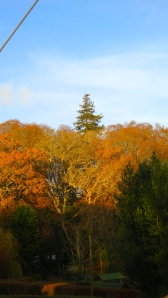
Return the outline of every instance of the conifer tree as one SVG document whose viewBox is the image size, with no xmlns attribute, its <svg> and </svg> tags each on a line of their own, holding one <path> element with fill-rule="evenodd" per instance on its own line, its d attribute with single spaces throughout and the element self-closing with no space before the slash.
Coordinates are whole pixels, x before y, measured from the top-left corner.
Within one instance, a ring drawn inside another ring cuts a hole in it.
<svg viewBox="0 0 168 298">
<path fill-rule="evenodd" d="M 82 133 L 85 133 L 86 131 L 93 130 L 99 130 L 104 128 L 104 126 L 99 124 L 102 118 L 103 118 L 102 114 L 98 115 L 95 115 L 95 109 L 94 102 L 92 102 L 90 98 L 90 94 L 85 94 L 83 98 L 83 104 L 80 105 L 80 109 L 76 112 L 78 112 L 78 116 L 76 117 L 77 121 L 73 123 L 75 127 L 76 130 Z"/>
</svg>

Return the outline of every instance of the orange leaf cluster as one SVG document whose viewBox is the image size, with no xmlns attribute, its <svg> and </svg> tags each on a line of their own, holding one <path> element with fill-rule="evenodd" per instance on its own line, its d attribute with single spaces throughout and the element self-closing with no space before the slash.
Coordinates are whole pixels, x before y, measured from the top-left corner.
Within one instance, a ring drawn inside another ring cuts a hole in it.
<svg viewBox="0 0 168 298">
<path fill-rule="evenodd" d="M 115 206 L 114 194 L 117 190 L 118 181 L 121 179 L 121 172 L 126 165 L 130 160 L 136 171 L 137 165 L 145 159 L 149 159 L 154 150 L 160 159 L 168 159 L 168 129 L 157 125 L 154 127 L 147 123 L 142 123 L 138 124 L 133 122 L 123 125 L 120 124 L 108 126 L 104 131 L 99 133 L 90 131 L 82 135 L 63 125 L 56 131 L 44 125 L 28 124 L 23 124 L 16 120 L 12 120 L 4 123 L 0 124 L 0 198 L 1 206 L 15 205 L 22 201 L 41 208 L 49 204 L 55 207 L 58 213 L 62 212 L 68 203 L 70 190 L 81 189 L 83 192 L 82 201 L 89 203 L 100 204 L 106 204 L 109 206 Z"/>
</svg>

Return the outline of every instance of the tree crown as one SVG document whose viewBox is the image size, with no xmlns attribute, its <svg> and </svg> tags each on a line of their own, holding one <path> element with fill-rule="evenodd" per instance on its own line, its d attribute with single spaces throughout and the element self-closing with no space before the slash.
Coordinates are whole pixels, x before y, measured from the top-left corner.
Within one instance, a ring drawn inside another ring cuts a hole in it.
<svg viewBox="0 0 168 298">
<path fill-rule="evenodd" d="M 90 94 L 85 94 L 83 98 L 83 104 L 80 104 L 80 109 L 76 112 L 78 112 L 78 116 L 76 117 L 77 121 L 73 123 L 77 131 L 84 133 L 87 131 L 92 130 L 99 130 L 104 128 L 104 126 L 99 124 L 102 118 L 103 118 L 102 114 L 96 115 L 95 114 L 95 108 L 94 103 L 90 98 Z"/>
</svg>

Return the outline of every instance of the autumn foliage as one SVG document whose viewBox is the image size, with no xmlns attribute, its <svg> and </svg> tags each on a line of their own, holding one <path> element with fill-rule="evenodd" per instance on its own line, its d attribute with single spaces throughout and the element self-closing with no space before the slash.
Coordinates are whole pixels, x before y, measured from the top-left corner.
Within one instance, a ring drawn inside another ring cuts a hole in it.
<svg viewBox="0 0 168 298">
<path fill-rule="evenodd" d="M 138 124 L 133 122 L 123 125 L 120 124 L 108 126 L 103 132 L 99 133 L 92 131 L 86 132 L 83 136 L 68 127 L 61 126 L 58 130 L 54 130 L 46 126 L 31 124 L 23 124 L 16 120 L 11 120 L 0 125 L 0 187 L 1 209 L 8 205 L 15 206 L 21 201 L 42 208 L 47 205 L 55 206 L 57 212 L 63 212 L 62 206 L 67 204 L 69 194 L 75 201 L 75 194 L 71 193 L 78 188 L 82 188 L 83 192 L 82 200 L 88 203 L 105 203 L 110 206 L 115 206 L 115 201 L 113 195 L 117 190 L 117 184 L 120 179 L 121 173 L 123 169 L 129 161 L 134 165 L 135 169 L 142 160 L 149 159 L 154 150 L 160 159 L 166 159 L 168 156 L 168 129 L 160 126 L 153 127 L 147 123 L 142 123 Z"/>
<path fill-rule="evenodd" d="M 114 244 L 116 219 L 111 213 L 116 210 L 116 196 L 119 192 L 118 184 L 121 180 L 123 170 L 130 161 L 134 171 L 138 168 L 139 163 L 145 160 L 149 160 L 154 151 L 160 160 L 168 160 L 168 129 L 158 125 L 154 127 L 147 123 L 140 123 L 132 122 L 123 125 L 119 124 L 109 126 L 99 131 L 89 130 L 82 134 L 66 126 L 60 126 L 56 131 L 45 125 L 29 124 L 23 124 L 16 120 L 12 120 L 0 124 L 0 222 L 6 229 L 8 217 L 21 205 L 29 205 L 38 211 L 38 219 L 41 224 L 42 241 L 47 252 L 52 250 L 55 239 L 53 235 L 57 233 L 59 240 L 65 237 L 68 243 L 68 254 L 72 254 L 69 258 L 73 264 L 83 264 L 88 271 L 89 260 L 88 233 L 91 224 L 94 232 L 93 247 L 93 257 L 94 269 L 101 272 L 106 270 L 108 266 L 121 265 Z M 63 237 L 58 235 L 60 231 L 64 233 Z M 58 246 L 56 251 L 62 250 Z M 65 244 L 65 239 L 60 241 Z M 61 262 L 61 256 L 58 261 Z"/>
</svg>

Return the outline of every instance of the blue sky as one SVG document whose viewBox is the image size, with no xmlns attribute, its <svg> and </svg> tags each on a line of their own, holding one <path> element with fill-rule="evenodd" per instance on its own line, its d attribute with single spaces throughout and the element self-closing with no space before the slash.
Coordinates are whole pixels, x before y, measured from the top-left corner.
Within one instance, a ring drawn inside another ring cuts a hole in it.
<svg viewBox="0 0 168 298">
<path fill-rule="evenodd" d="M 82 98 L 85 93 L 89 93 L 95 105 L 96 113 L 103 115 L 102 123 L 106 126 L 113 124 L 129 122 L 133 120 L 139 123 L 146 122 L 154 125 L 158 123 L 168 127 L 168 14 L 168 0 L 39 0 L 30 14 L 0 54 L 0 123 L 12 119 L 17 119 L 25 123 L 31 123 L 46 124 L 56 129 L 63 124 L 73 127 Z M 7 38 L 34 2 L 34 0 L 0 0 L 0 48 Z"/>
</svg>

